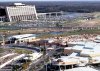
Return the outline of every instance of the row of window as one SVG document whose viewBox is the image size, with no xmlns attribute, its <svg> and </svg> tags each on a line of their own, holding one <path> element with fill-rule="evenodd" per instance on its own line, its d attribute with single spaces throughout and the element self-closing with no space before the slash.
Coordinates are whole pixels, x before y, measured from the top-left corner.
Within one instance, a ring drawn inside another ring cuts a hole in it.
<svg viewBox="0 0 100 71">
<path fill-rule="evenodd" d="M 24 11 L 29 10 L 35 10 L 35 9 L 34 5 L 33 7 L 28 6 L 30 7 L 26 6 L 22 7 L 24 6 L 19 6 L 17 7 L 7 7 L 7 8 L 9 11 L 16 10 Z"/>
<path fill-rule="evenodd" d="M 76 65 L 64 65 L 56 66 L 58 65 L 53 65 L 52 67 L 51 65 L 51 69 L 50 67 L 51 71 L 56 70 L 64 70 L 71 69 L 77 67 Z M 49 68 L 49 67 L 48 66 L 48 68 Z"/>
<path fill-rule="evenodd" d="M 25 8 L 22 7 L 18 8 L 14 8 L 14 10 L 11 6 L 11 8 L 7 8 L 8 15 L 14 16 L 12 15 L 16 16 L 17 15 L 24 15 L 31 14 L 35 14 L 36 10 L 35 11 L 35 7 L 31 7 L 29 8 L 25 7 Z"/>
<path fill-rule="evenodd" d="M 27 20 L 33 20 L 37 17 L 34 15 L 20 15 L 16 16 L 11 16 L 11 20 L 14 21 Z"/>
<path fill-rule="evenodd" d="M 32 38 L 31 40 L 27 39 L 23 40 L 19 40 L 18 42 L 29 42 L 36 39 Z"/>
<path fill-rule="evenodd" d="M 3 18 L 0 18 L 0 21 L 5 21 L 5 18 L 1 17 Z"/>
<path fill-rule="evenodd" d="M 33 10 L 29 11 L 31 10 L 23 11 L 15 10 L 17 11 L 8 11 L 8 15 L 14 16 L 12 15 L 16 16 L 17 15 L 26 15 L 31 14 L 35 14 L 35 11 Z"/>
</svg>

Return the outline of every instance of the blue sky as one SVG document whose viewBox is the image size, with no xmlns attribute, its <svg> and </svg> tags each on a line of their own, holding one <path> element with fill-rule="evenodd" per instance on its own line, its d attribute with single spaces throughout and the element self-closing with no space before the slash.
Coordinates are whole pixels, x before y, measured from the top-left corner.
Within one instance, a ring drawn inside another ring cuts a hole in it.
<svg viewBox="0 0 100 71">
<path fill-rule="evenodd" d="M 100 1 L 100 0 L 0 0 L 0 2 L 4 2 L 11 1 Z"/>
</svg>

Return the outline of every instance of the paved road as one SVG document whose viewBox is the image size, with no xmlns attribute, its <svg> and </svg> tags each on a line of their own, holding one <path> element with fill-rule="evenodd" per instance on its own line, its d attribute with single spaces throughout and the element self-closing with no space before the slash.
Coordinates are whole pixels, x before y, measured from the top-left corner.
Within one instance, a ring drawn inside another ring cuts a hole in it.
<svg viewBox="0 0 100 71">
<path fill-rule="evenodd" d="M 28 71 L 32 71 L 32 68 L 36 67 L 35 68 L 34 70 L 36 71 L 39 71 L 43 69 L 44 65 L 46 64 L 45 60 L 46 60 L 54 54 L 56 50 L 52 51 L 47 51 L 46 55 L 44 56 L 42 56 L 38 59 L 32 62 L 32 63 L 28 69 Z M 37 68 L 36 66 L 38 65 L 42 65 L 41 68 Z M 45 63 L 44 64 L 44 62 L 45 62 Z"/>
<path fill-rule="evenodd" d="M 28 71 L 32 71 L 30 70 L 34 67 L 37 69 L 34 70 L 36 71 L 40 71 L 42 68 L 43 70 L 43 68 L 46 63 L 44 65 L 44 60 L 47 60 L 48 57 L 52 57 L 54 53 L 58 50 L 59 50 L 59 48 L 55 48 L 55 49 L 51 51 L 47 51 L 46 55 L 44 56 L 42 56 L 36 60 L 34 60 L 30 66 L 29 65 Z M 6 46 L 12 48 L 12 47 L 16 47 L 23 48 L 36 51 L 36 52 L 40 52 L 40 49 L 33 47 L 24 46 L 20 46 L 10 45 L 11 46 Z M 38 66 L 35 65 L 40 65 L 41 63 L 42 67 L 40 68 L 36 68 Z"/>
<path fill-rule="evenodd" d="M 35 52 L 40 52 L 40 49 L 36 47 L 31 47 L 24 45 L 8 45 L 8 47 L 13 48 L 13 47 L 16 48 L 23 48 L 27 49 L 32 50 Z"/>
</svg>

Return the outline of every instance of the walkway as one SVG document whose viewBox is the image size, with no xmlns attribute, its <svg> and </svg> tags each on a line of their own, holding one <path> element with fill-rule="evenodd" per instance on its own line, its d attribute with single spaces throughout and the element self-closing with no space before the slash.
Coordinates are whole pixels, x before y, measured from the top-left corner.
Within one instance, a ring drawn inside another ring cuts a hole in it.
<svg viewBox="0 0 100 71">
<path fill-rule="evenodd" d="M 21 54 L 21 55 L 16 54 L 8 58 L 6 58 L 1 62 L 4 62 L 0 64 L 0 69 L 4 67 L 9 64 L 10 64 L 14 61 L 18 60 L 26 56 L 25 54 Z"/>
</svg>

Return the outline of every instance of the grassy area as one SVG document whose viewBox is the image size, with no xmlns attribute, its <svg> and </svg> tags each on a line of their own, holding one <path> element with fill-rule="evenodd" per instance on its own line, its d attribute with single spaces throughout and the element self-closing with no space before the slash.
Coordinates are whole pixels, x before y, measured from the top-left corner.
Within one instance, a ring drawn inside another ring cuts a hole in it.
<svg viewBox="0 0 100 71">
<path fill-rule="evenodd" d="M 65 34 L 69 35 L 73 35 L 82 34 L 100 34 L 100 30 L 96 29 L 92 29 L 94 30 L 82 30 L 72 31 Z"/>
<path fill-rule="evenodd" d="M 15 53 L 22 54 L 32 54 L 33 52 L 33 51 L 25 49 L 20 49 L 22 48 L 17 49 L 19 48 L 15 49 L 17 48 L 13 49 L 15 52 Z"/>
<path fill-rule="evenodd" d="M 62 34 L 53 35 L 51 34 L 44 34 L 41 36 L 40 37 L 40 38 L 44 38 L 44 39 L 49 37 L 53 37 L 57 36 L 55 37 L 63 36 L 76 35 L 89 34 L 100 34 L 100 30 L 96 29 L 92 29 L 94 30 L 80 30 L 67 32 L 62 32 Z"/>
<path fill-rule="evenodd" d="M 38 33 L 44 32 L 44 29 L 38 29 L 37 31 L 37 28 L 32 28 L 34 29 L 28 29 L 16 30 L 1 30 L 0 28 L 0 34 L 13 35 L 18 34 L 20 34 L 18 33 L 23 34 L 36 33 Z M 47 32 L 46 30 L 45 32 Z"/>
<path fill-rule="evenodd" d="M 49 37 L 53 37 L 57 36 L 55 37 L 59 36 L 57 37 L 62 36 L 75 35 L 80 34 L 78 35 L 83 34 L 100 34 L 100 30 L 96 29 L 91 29 L 93 30 L 86 29 L 88 30 L 80 30 L 65 32 L 67 31 L 60 33 L 62 34 L 58 34 L 54 35 L 49 33 L 46 33 L 40 32 L 44 34 L 40 34 L 42 35 L 38 37 L 44 39 Z M 33 30 L 17 30 L 15 31 L 16 30 L 10 32 L 10 34 L 13 34 L 11 35 L 16 34 L 20 34 L 18 33 L 23 34 L 25 33 L 25 34 L 29 33 L 33 33 Z M 0 37 L 1 39 L 0 40 L 2 41 L 2 37 Z M 9 35 L 9 33 L 8 33 L 5 35 Z"/>
<path fill-rule="evenodd" d="M 44 39 L 50 37 L 54 37 L 54 35 L 50 34 L 43 34 L 40 36 L 38 37 Z"/>
<path fill-rule="evenodd" d="M 30 62 L 27 62 L 22 65 L 23 69 L 22 71 L 25 71 L 29 66 Z"/>
<path fill-rule="evenodd" d="M 100 34 L 100 30 L 95 29 L 93 30 L 80 30 L 68 32 L 65 32 L 62 34 L 58 36 L 65 36 L 72 35 L 76 35 L 89 34 Z"/>
<path fill-rule="evenodd" d="M 0 53 L 3 53 L 4 51 L 4 49 L 2 48 L 0 48 Z"/>
</svg>

